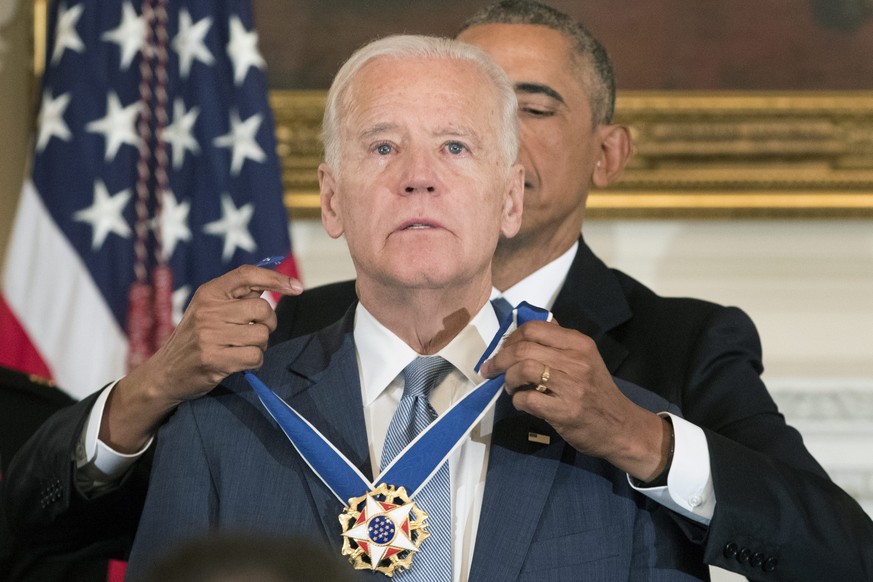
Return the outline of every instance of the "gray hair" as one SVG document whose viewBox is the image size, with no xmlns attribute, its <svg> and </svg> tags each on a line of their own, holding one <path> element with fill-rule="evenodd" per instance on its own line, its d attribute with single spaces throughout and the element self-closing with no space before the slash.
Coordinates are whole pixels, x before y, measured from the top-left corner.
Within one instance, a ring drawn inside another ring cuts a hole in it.
<svg viewBox="0 0 873 582">
<path fill-rule="evenodd" d="M 343 120 L 349 109 L 349 91 L 355 77 L 362 67 L 371 60 L 381 57 L 401 59 L 421 58 L 465 61 L 474 64 L 491 83 L 499 106 L 498 137 L 502 157 L 508 166 L 514 163 L 518 156 L 519 144 L 519 133 L 517 115 L 517 101 L 513 86 L 506 75 L 486 53 L 480 49 L 452 39 L 413 35 L 395 35 L 376 40 L 359 49 L 345 62 L 336 75 L 327 95 L 322 127 L 326 163 L 335 171 L 339 170 L 341 154 L 341 131 Z"/>
<path fill-rule="evenodd" d="M 588 91 L 589 106 L 592 113 L 592 124 L 595 126 L 601 123 L 608 124 L 612 122 L 615 104 L 615 83 L 612 65 L 605 48 L 601 44 L 583 25 L 564 13 L 534 0 L 503 0 L 479 10 L 460 26 L 458 34 L 471 27 L 488 24 L 519 24 L 540 25 L 558 31 L 569 40 L 573 49 L 575 58 L 583 75 L 583 82 Z"/>
</svg>

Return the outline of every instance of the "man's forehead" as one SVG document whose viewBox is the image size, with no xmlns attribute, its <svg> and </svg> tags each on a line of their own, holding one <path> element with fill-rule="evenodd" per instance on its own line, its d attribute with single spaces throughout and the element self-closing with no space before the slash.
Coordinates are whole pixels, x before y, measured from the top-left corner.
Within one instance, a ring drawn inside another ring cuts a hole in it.
<svg viewBox="0 0 873 582">
<path fill-rule="evenodd" d="M 537 84 L 558 91 L 558 87 L 574 83 L 579 72 L 580 63 L 574 51 L 572 41 L 562 32 L 544 25 L 521 23 L 488 23 L 473 26 L 463 31 L 458 37 L 462 41 L 478 47 L 491 56 L 495 61 L 507 74 L 518 90 L 521 84 L 529 85 L 531 89 Z M 537 90 L 524 92 L 546 92 Z M 548 95 L 554 99 L 556 95 Z"/>
<path fill-rule="evenodd" d="M 447 134 L 473 134 L 473 128 L 484 121 L 481 115 L 493 112 L 497 97 L 491 81 L 472 62 L 441 58 L 388 58 L 377 57 L 362 67 L 351 83 L 346 98 L 346 120 L 355 120 L 355 132 L 382 133 L 399 128 L 409 123 L 409 114 L 417 114 L 428 121 L 429 131 Z M 432 114 L 437 112 L 443 117 L 435 119 Z M 445 74 L 453 71 L 459 74 Z"/>
<path fill-rule="evenodd" d="M 419 127 L 429 134 L 438 137 L 478 138 L 480 132 L 466 120 L 459 116 L 455 118 L 442 118 L 434 122 L 429 123 L 417 118 L 416 123 L 412 124 L 407 121 L 380 121 L 357 128 L 352 128 L 360 138 L 365 139 L 377 138 L 385 135 L 404 134 L 408 132 L 411 126 Z"/>
</svg>

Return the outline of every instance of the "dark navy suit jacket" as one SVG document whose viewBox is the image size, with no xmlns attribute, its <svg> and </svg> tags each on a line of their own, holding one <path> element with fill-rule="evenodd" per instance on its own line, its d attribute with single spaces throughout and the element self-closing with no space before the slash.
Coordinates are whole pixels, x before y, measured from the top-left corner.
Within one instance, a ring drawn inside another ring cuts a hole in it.
<svg viewBox="0 0 873 582">
<path fill-rule="evenodd" d="M 661 545 L 675 543 L 655 527 L 649 501 L 629 487 L 626 475 L 603 461 L 576 452 L 545 424 L 514 410 L 504 394 L 496 412 L 480 523 L 471 569 L 471 580 L 551 580 L 555 581 L 686 580 L 699 579 L 682 571 L 675 558 L 658 556 Z M 339 554 L 342 540 L 339 519 L 342 505 L 297 454 L 240 375 L 235 375 L 205 397 L 182 405 L 160 432 L 147 499 L 131 557 L 129 573 L 134 581 L 139 571 L 186 537 L 213 529 L 254 531 L 280 535 L 308 535 Z M 338 448 L 362 472 L 372 479 L 350 313 L 342 321 L 320 332 L 284 343 L 269 350 L 259 376 Z M 669 407 L 662 398 L 619 380 L 624 392 L 639 404 L 657 412 Z M 529 442 L 528 431 L 550 434 L 550 445 Z M 678 529 L 669 534 L 681 539 Z"/>
</svg>

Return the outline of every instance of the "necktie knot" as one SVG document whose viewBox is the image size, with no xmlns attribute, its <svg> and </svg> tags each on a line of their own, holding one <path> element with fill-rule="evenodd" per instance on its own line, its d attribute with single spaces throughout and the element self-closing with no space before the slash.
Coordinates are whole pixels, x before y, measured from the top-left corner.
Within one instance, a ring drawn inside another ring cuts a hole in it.
<svg viewBox="0 0 873 582">
<path fill-rule="evenodd" d="M 407 365 L 403 372 L 404 376 L 404 390 L 402 398 L 423 396 L 428 398 L 433 388 L 440 383 L 453 368 L 452 364 L 440 356 L 417 357 L 417 358 Z"/>
<path fill-rule="evenodd" d="M 452 364 L 440 356 L 416 357 L 404 370 L 404 391 L 388 429 L 381 462 L 383 468 L 410 442 L 433 421 L 438 417 L 430 403 L 429 398 L 431 390 L 442 381 L 453 368 Z"/>
</svg>

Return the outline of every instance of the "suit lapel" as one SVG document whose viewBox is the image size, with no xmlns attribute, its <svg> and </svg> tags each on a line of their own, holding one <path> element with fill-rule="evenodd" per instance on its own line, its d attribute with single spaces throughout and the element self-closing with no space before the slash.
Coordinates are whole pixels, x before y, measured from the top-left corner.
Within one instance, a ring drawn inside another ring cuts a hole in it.
<svg viewBox="0 0 873 582">
<path fill-rule="evenodd" d="M 515 410 L 506 394 L 498 400 L 485 489 L 470 579 L 517 579 L 520 573 L 550 493 L 566 443 L 546 422 Z M 579 330 L 594 339 L 609 370 L 614 373 L 628 355 L 628 349 L 608 333 L 631 318 L 632 313 L 619 283 L 605 264 L 596 257 L 580 236 L 579 248 L 566 280 L 552 309 L 555 318 L 562 326 Z M 529 439 L 530 432 L 549 438 L 549 444 L 537 444 Z"/>
<path fill-rule="evenodd" d="M 623 290 L 613 274 L 600 259 L 598 259 L 580 236 L 578 250 L 563 286 L 552 309 L 557 322 L 563 326 L 581 331 L 594 340 L 610 372 L 614 373 L 628 355 L 628 349 L 608 333 L 632 318 L 632 311 L 625 298 Z"/>
<path fill-rule="evenodd" d="M 307 342 L 285 368 L 285 378 L 275 392 L 315 427 L 355 466 L 368 478 L 372 479 L 360 384 L 352 331 L 353 307 L 342 320 L 309 337 Z M 301 470 L 305 476 L 312 501 L 321 518 L 326 538 L 333 544 L 341 545 L 339 515 L 343 506 L 314 472 L 301 461 Z"/>
<path fill-rule="evenodd" d="M 476 543 L 471 566 L 470 579 L 516 579 L 527 554 L 546 502 L 549 496 L 565 443 L 547 423 L 530 415 L 515 410 L 508 395 L 504 393 L 497 402 L 490 454 Z M 541 444 L 530 441 L 530 434 L 539 435 L 539 440 L 548 439 L 550 444 Z"/>
</svg>

